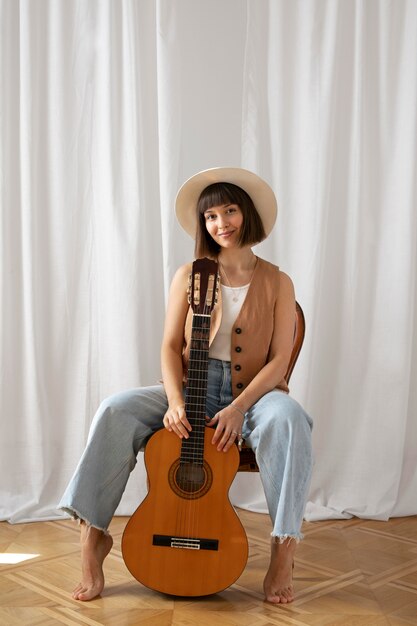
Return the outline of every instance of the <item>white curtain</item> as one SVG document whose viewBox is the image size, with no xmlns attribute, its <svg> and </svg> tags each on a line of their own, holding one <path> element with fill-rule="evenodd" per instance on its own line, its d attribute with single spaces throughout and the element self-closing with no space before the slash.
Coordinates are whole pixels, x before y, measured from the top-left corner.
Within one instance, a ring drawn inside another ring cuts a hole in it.
<svg viewBox="0 0 417 626">
<path fill-rule="evenodd" d="M 286 0 L 195 0 L 0 0 L 0 28 L 1 340 L 0 518 L 14 522 L 55 517 L 55 507 L 83 450 L 92 416 L 100 400 L 115 391 L 155 382 L 160 377 L 159 354 L 167 289 L 176 266 L 192 258 L 193 244 L 176 223 L 173 211 L 175 193 L 184 179 L 201 169 L 218 165 L 242 165 L 269 179 L 280 203 L 278 223 L 271 237 L 256 251 L 292 275 L 308 323 L 305 344 L 292 379 L 291 392 L 315 419 L 314 436 L 315 467 L 306 515 L 309 520 L 357 515 L 379 519 L 417 513 L 417 393 L 415 389 L 417 342 L 416 204 L 417 94 L 417 3 L 413 0 Z M 257 510 L 266 510 L 258 476 L 239 475 L 232 489 L 233 502 Z M 130 513 L 145 493 L 145 476 L 141 457 L 117 512 Z"/>
</svg>

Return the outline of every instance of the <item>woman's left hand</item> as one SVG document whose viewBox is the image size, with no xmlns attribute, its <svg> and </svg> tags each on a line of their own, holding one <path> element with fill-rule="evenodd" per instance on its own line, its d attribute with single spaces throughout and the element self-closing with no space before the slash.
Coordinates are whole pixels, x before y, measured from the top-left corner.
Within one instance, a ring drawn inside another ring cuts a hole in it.
<svg viewBox="0 0 417 626">
<path fill-rule="evenodd" d="M 212 441 L 212 445 L 217 445 L 217 450 L 227 452 L 229 448 L 233 445 L 236 440 L 239 441 L 242 435 L 243 416 L 236 408 L 231 405 L 229 405 L 217 413 L 212 419 L 207 422 L 207 425 L 211 427 L 217 424 Z"/>
</svg>

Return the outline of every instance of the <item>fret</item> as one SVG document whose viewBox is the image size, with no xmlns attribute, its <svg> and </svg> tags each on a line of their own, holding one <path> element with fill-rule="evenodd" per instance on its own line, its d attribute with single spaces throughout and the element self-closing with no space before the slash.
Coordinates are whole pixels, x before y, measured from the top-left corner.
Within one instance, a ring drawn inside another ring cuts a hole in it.
<svg viewBox="0 0 417 626">
<path fill-rule="evenodd" d="M 192 329 L 201 330 L 207 332 L 209 332 L 210 328 L 210 321 L 212 321 L 208 319 L 204 320 L 200 318 L 196 318 L 194 314 L 193 319 Z"/>
<path fill-rule="evenodd" d="M 205 398 L 191 397 L 186 399 L 187 403 L 188 410 L 192 412 L 194 411 L 199 412 L 206 409 L 205 408 Z"/>
<path fill-rule="evenodd" d="M 200 440 L 197 445 L 193 446 L 192 449 L 189 445 L 188 448 L 186 445 L 182 447 L 182 453 L 181 458 L 185 454 L 191 455 L 191 456 L 195 455 L 200 456 L 200 454 L 204 452 L 204 440 Z"/>
<path fill-rule="evenodd" d="M 181 446 L 184 453 L 193 454 L 201 454 L 204 450 L 204 433 L 200 433 L 199 437 L 195 433 L 195 431 L 192 431 L 195 436 L 192 438 L 185 440 L 183 440 L 184 445 Z M 184 441 L 188 441 L 185 444 Z"/>
<path fill-rule="evenodd" d="M 205 410 L 200 411 L 198 414 L 194 415 L 192 411 L 187 411 L 187 407 L 185 407 L 185 410 L 188 417 L 188 420 L 191 424 L 194 430 L 199 427 L 200 423 L 204 428 L 205 426 Z"/>
<path fill-rule="evenodd" d="M 186 396 L 186 400 L 185 402 L 186 408 L 191 414 L 195 413 L 200 414 L 205 413 L 206 407 L 206 402 L 204 397 L 204 401 L 200 400 L 201 401 L 197 404 L 196 402 L 193 402 L 193 398 L 190 399 L 190 403 L 188 400 L 189 400 Z M 197 401 L 199 400 L 198 398 Z"/>
<path fill-rule="evenodd" d="M 197 413 L 195 414 L 200 414 L 205 412 L 205 408 L 204 404 L 201 404 L 197 405 L 194 403 L 189 402 L 188 404 L 187 402 L 187 410 L 186 412 L 192 415 L 192 414 Z"/>
<path fill-rule="evenodd" d="M 199 381 L 205 384 L 199 388 L 199 385 L 194 385 L 193 389 L 191 384 L 187 387 L 186 394 L 186 401 L 188 400 L 200 406 L 201 403 L 205 408 L 206 398 L 206 394 L 205 390 L 206 386 L 206 381 Z"/>
<path fill-rule="evenodd" d="M 200 434 L 205 432 L 205 419 L 196 421 L 196 420 L 189 419 L 190 422 L 193 427 L 193 431 L 189 434 L 193 436 L 186 440 L 188 446 L 190 442 L 191 442 L 194 437 L 194 436 L 198 436 L 199 431 L 201 431 Z"/>
<path fill-rule="evenodd" d="M 204 445 L 204 431 L 199 432 L 201 433 L 196 432 L 196 428 L 193 428 L 193 431 L 191 431 L 189 439 L 185 439 L 183 440 L 184 446 L 184 448 L 191 448 L 195 446 L 193 445 Z"/>
<path fill-rule="evenodd" d="M 203 392 L 204 390 L 204 396 L 205 394 L 205 389 L 207 381 L 207 377 L 192 376 L 188 376 L 188 385 L 193 388 L 193 382 L 194 384 L 194 388 L 196 384 L 197 386 L 197 391 L 198 389 L 198 383 L 203 383 L 200 387 Z"/>
<path fill-rule="evenodd" d="M 207 358 L 203 359 L 199 359 L 195 358 L 193 360 L 193 365 L 195 365 L 198 363 L 202 363 L 207 364 Z M 205 373 L 203 372 L 208 370 L 207 369 L 203 371 L 200 368 L 196 367 L 189 367 L 188 370 L 190 372 L 200 372 Z M 207 355 L 208 354 L 208 350 L 206 350 Z M 201 355 L 198 356 L 206 356 L 201 354 Z M 202 352 L 202 350 L 199 350 L 199 352 Z"/>
</svg>

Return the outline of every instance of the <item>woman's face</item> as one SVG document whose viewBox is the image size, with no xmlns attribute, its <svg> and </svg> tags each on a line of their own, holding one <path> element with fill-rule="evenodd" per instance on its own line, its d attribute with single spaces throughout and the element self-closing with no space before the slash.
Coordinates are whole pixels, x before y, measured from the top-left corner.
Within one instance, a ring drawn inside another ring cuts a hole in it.
<svg viewBox="0 0 417 626">
<path fill-rule="evenodd" d="M 241 229 L 243 222 L 243 215 L 240 207 L 236 204 L 225 204 L 207 209 L 204 213 L 206 227 L 208 232 L 217 244 L 224 248 L 229 248 L 238 246 L 240 237 Z"/>
</svg>

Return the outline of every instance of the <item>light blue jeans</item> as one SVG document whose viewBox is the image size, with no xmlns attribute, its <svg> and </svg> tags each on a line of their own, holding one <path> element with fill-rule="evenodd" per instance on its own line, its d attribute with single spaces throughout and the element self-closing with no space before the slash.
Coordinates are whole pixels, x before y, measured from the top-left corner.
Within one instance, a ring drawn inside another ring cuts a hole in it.
<svg viewBox="0 0 417 626">
<path fill-rule="evenodd" d="M 138 452 L 144 448 L 149 437 L 163 426 L 162 420 L 168 405 L 163 385 L 156 385 L 127 391 L 113 395 L 102 402 L 92 422 L 86 448 L 73 476 L 59 504 L 59 508 L 101 530 L 106 530 L 122 497 L 129 475 L 135 465 Z M 283 540 L 289 536 L 299 541 L 303 536 L 300 532 L 312 467 L 311 438 L 312 421 L 299 404 L 284 392 L 273 390 L 262 397 L 249 409 L 245 416 L 242 433 L 247 445 L 255 451 L 257 461 L 269 511 L 273 524 L 272 536 Z M 230 362 L 210 359 L 207 392 L 207 416 L 212 417 L 220 410 L 232 402 Z"/>
</svg>

